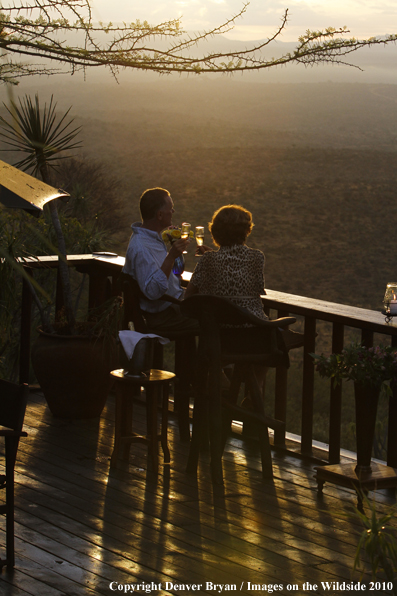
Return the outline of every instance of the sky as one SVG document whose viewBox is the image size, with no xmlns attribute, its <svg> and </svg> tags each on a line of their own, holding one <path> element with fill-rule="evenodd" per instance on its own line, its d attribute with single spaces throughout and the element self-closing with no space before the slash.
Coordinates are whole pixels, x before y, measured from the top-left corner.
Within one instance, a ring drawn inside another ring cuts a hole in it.
<svg viewBox="0 0 397 596">
<path fill-rule="evenodd" d="M 331 26 L 336 28 L 347 26 L 353 36 L 358 38 L 397 33 L 397 4 L 395 0 L 251 0 L 244 16 L 237 21 L 234 29 L 225 36 L 231 39 L 236 39 L 244 41 L 262 39 L 272 35 L 277 29 L 286 8 L 289 8 L 289 21 L 280 41 L 294 41 L 308 29 L 316 30 Z M 106 22 L 131 22 L 137 19 L 147 20 L 151 25 L 181 17 L 183 30 L 194 31 L 207 30 L 218 25 L 241 10 L 245 0 L 145 0 L 92 0 L 94 19 Z"/>
</svg>

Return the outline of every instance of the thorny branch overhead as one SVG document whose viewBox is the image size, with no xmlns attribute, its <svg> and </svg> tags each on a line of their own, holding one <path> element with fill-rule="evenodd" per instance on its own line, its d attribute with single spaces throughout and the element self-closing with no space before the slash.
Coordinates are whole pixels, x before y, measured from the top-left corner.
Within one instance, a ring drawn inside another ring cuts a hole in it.
<svg viewBox="0 0 397 596">
<path fill-rule="evenodd" d="M 397 35 L 391 35 L 382 39 L 372 38 L 361 40 L 346 37 L 350 32 L 345 28 L 335 29 L 330 27 L 322 31 L 308 31 L 300 37 L 294 51 L 277 58 L 266 58 L 265 51 L 269 45 L 278 38 L 286 28 L 288 19 L 288 8 L 284 13 L 280 25 L 272 36 L 241 51 L 201 53 L 199 43 L 230 31 L 238 18 L 243 17 L 249 4 L 244 4 L 241 10 L 222 24 L 210 30 L 189 35 L 181 29 L 180 19 L 171 20 L 152 26 L 147 21 L 119 24 L 93 24 L 90 0 L 21 0 L 20 2 L 0 3 L 0 45 L 3 55 L 3 61 L 0 65 L 0 82 L 16 82 L 19 77 L 35 74 L 54 74 L 58 72 L 74 72 L 96 66 L 108 67 L 114 76 L 122 69 L 148 70 L 166 74 L 174 72 L 199 73 L 217 72 L 230 73 L 249 70 L 258 70 L 293 63 L 308 65 L 329 62 L 354 66 L 346 61 L 346 56 L 362 47 L 389 43 L 397 41 Z M 15 57 L 39 60 L 39 64 L 16 62 Z M 56 66 L 48 66 L 48 61 L 56 62 Z"/>
</svg>

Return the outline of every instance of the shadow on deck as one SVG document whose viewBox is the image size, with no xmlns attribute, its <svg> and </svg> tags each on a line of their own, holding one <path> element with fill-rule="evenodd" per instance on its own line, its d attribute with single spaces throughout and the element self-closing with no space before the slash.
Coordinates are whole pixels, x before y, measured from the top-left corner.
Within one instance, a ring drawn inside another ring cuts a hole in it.
<svg viewBox="0 0 397 596">
<path fill-rule="evenodd" d="M 111 395 L 100 419 L 84 421 L 67 421 L 53 418 L 41 394 L 32 392 L 25 419 L 26 439 L 21 439 L 16 470 L 16 566 L 13 572 L 2 569 L 0 593 L 5 596 L 72 596 L 132 593 L 132 583 L 138 593 L 174 594 L 219 593 L 221 583 L 224 591 L 250 595 L 253 591 L 282 594 L 326 594 L 343 593 L 341 583 L 359 582 L 359 575 L 352 576 L 352 567 L 361 526 L 351 516 L 356 501 L 354 492 L 326 484 L 322 501 L 317 498 L 313 463 L 273 451 L 274 480 L 262 480 L 259 451 L 253 443 L 234 438 L 228 442 L 224 458 L 225 486 L 212 488 L 207 458 L 201 458 L 198 480 L 185 474 L 188 445 L 179 442 L 176 422 L 171 415 L 169 426 L 171 466 L 160 465 L 158 477 L 148 470 L 146 447 L 132 445 L 129 465 L 121 460 L 116 470 L 109 469 L 113 440 L 114 401 Z M 376 495 L 379 510 L 385 510 L 395 500 L 385 491 Z M 143 408 L 137 406 L 137 424 L 144 425 Z M 0 530 L 1 546 L 5 541 L 3 523 Z M 328 582 L 329 588 L 323 588 L 321 582 Z"/>
</svg>

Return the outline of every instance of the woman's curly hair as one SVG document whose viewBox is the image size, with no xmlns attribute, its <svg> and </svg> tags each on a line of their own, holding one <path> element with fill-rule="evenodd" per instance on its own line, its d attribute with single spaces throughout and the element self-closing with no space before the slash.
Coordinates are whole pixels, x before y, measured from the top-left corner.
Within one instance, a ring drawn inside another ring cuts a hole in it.
<svg viewBox="0 0 397 596">
<path fill-rule="evenodd" d="M 253 227 L 252 215 L 249 211 L 238 205 L 227 205 L 218 209 L 213 215 L 211 222 L 209 222 L 209 229 L 212 235 L 214 242 L 217 246 L 232 246 L 238 244 L 244 244 L 247 238 L 251 232 Z"/>
</svg>

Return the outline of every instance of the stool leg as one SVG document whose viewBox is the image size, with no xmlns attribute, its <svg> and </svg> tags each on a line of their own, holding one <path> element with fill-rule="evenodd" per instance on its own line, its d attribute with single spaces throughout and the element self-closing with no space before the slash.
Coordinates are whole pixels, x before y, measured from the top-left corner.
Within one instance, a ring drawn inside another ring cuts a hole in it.
<svg viewBox="0 0 397 596">
<path fill-rule="evenodd" d="M 275 418 L 286 422 L 287 400 L 287 368 L 284 366 L 277 366 L 276 371 L 275 403 Z M 274 432 L 274 444 L 278 446 L 285 446 L 285 426 L 284 429 L 276 429 Z"/>
<path fill-rule="evenodd" d="M 258 435 L 261 454 L 262 470 L 262 474 L 263 478 L 273 478 L 272 462 L 270 446 L 267 426 L 261 425 L 259 423 L 257 427 L 258 431 Z"/>
<path fill-rule="evenodd" d="M 239 364 L 235 364 L 234 367 L 230 387 L 226 401 L 233 405 L 236 405 L 238 400 L 240 389 L 245 377 L 245 372 L 246 366 Z M 224 450 L 227 439 L 231 431 L 231 427 L 233 419 L 233 414 L 228 408 L 224 408 L 222 414 L 223 418 L 222 441 L 222 450 Z"/>
<path fill-rule="evenodd" d="M 117 464 L 118 455 L 120 446 L 120 440 L 122 433 L 122 424 L 123 414 L 122 410 L 123 400 L 123 392 L 122 388 L 119 383 L 116 383 L 115 404 L 115 424 L 114 445 L 112 454 L 110 462 L 110 467 L 115 467 Z"/>
<path fill-rule="evenodd" d="M 157 424 L 158 388 L 151 388 L 147 387 L 146 392 L 147 418 L 148 432 L 150 441 L 149 444 L 149 450 L 152 460 L 153 470 L 156 474 L 158 471 L 158 437 Z"/>
<path fill-rule="evenodd" d="M 222 432 L 222 417 L 221 394 L 221 367 L 219 366 L 210 369 L 209 382 L 210 389 L 209 414 L 210 449 L 211 455 L 211 470 L 212 482 L 219 485 L 223 485 L 222 455 L 223 455 Z"/>
<path fill-rule="evenodd" d="M 260 445 L 262 465 L 262 476 L 265 478 L 269 478 L 273 477 L 271 452 L 267 426 L 265 424 L 258 422 L 257 424 L 258 436 Z M 249 366 L 249 374 L 247 379 L 252 400 L 256 410 L 259 413 L 263 416 L 265 416 L 261 393 L 257 382 L 253 366 Z"/>
<path fill-rule="evenodd" d="M 203 373 L 195 388 L 195 392 L 193 413 L 192 436 L 190 443 L 186 472 L 189 474 L 196 474 L 198 465 L 201 440 L 206 429 L 207 413 L 207 395 L 206 380 L 207 372 L 201 371 Z"/>
<path fill-rule="evenodd" d="M 5 440 L 6 464 L 6 563 L 8 568 L 14 567 L 15 563 L 14 540 L 14 467 L 16 448 L 18 441 L 13 437 L 6 437 Z"/>
<path fill-rule="evenodd" d="M 195 337 L 188 337 L 190 338 L 180 339 L 175 342 L 175 371 L 180 382 L 174 385 L 174 408 L 176 409 L 178 416 L 179 432 L 181 441 L 189 441 L 190 437 L 189 393 L 190 381 L 192 378 L 192 363 L 196 362 L 195 353 Z"/>
<path fill-rule="evenodd" d="M 170 451 L 168 445 L 168 439 L 167 435 L 168 431 L 168 413 L 169 391 L 169 386 L 167 382 L 162 388 L 162 410 L 161 433 L 161 443 L 164 456 L 164 463 L 170 463 Z"/>
<path fill-rule="evenodd" d="M 132 394 L 128 388 L 123 386 L 123 394 L 121 408 L 121 437 L 127 437 L 131 436 L 132 431 L 133 411 L 133 400 L 135 391 L 135 387 Z M 130 449 L 131 442 L 126 442 L 123 449 L 122 457 L 123 461 L 129 461 Z"/>
</svg>

